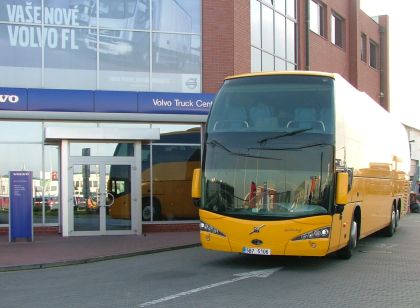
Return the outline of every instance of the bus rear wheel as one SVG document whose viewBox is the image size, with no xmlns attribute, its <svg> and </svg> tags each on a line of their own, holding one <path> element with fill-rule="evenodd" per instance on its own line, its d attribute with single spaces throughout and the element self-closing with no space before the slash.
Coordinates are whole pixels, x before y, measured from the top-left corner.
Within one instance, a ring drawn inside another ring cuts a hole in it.
<svg viewBox="0 0 420 308">
<path fill-rule="evenodd" d="M 389 225 L 383 229 L 383 232 L 386 237 L 392 237 L 396 230 L 397 224 L 397 215 L 398 215 L 394 205 L 392 208 L 391 216 L 391 220 Z"/>
<path fill-rule="evenodd" d="M 356 248 L 358 239 L 358 229 L 357 222 L 353 219 L 351 226 L 350 235 L 349 240 L 347 245 L 338 251 L 337 251 L 336 255 L 341 259 L 350 259 L 352 255 L 353 249 Z"/>
</svg>

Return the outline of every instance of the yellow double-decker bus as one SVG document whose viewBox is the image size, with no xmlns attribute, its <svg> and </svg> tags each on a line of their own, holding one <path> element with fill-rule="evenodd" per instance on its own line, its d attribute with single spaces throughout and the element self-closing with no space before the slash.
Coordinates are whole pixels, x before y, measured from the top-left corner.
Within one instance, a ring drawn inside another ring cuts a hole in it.
<svg viewBox="0 0 420 308">
<path fill-rule="evenodd" d="M 192 191 L 193 197 L 199 205 L 201 246 L 208 249 L 249 254 L 307 256 L 324 256 L 333 252 L 342 258 L 350 258 L 359 240 L 381 229 L 386 236 L 392 236 L 396 230 L 400 216 L 406 212 L 408 195 L 409 149 L 408 140 L 403 126 L 366 94 L 358 91 L 339 75 L 319 72 L 293 72 L 260 73 L 228 77 L 219 92 L 212 107 L 207 123 L 202 168 L 195 170 Z"/>
</svg>

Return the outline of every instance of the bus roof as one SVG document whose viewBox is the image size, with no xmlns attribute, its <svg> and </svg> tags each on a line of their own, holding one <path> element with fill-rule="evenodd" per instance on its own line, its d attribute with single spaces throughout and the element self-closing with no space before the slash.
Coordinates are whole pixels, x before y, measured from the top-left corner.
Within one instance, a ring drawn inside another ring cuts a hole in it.
<svg viewBox="0 0 420 308">
<path fill-rule="evenodd" d="M 226 77 L 225 80 L 229 80 L 232 79 L 249 77 L 262 76 L 266 76 L 285 75 L 292 75 L 297 76 L 295 75 L 308 76 L 313 76 L 328 77 L 334 79 L 335 79 L 335 75 L 336 74 L 332 73 L 313 71 L 274 71 L 270 72 L 263 72 L 251 73 L 235 75 Z"/>
</svg>

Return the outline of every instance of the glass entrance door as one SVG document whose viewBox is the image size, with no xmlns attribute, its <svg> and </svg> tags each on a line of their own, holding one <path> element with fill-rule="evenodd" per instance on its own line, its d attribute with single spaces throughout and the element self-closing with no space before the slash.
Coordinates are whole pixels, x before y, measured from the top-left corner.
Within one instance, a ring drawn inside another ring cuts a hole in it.
<svg viewBox="0 0 420 308">
<path fill-rule="evenodd" d="M 79 235 L 114 234 L 123 233 L 132 233 L 132 197 L 131 193 L 132 189 L 132 172 L 133 164 L 125 162 L 116 162 L 111 164 L 98 160 L 92 161 L 92 157 L 79 161 L 72 161 L 70 164 L 70 171 L 69 191 L 73 201 L 70 205 L 70 213 L 72 216 L 72 234 Z"/>
<path fill-rule="evenodd" d="M 73 199 L 73 210 L 69 212 L 73 213 L 73 231 L 100 231 L 100 225 L 101 187 L 103 190 L 103 180 L 100 171 L 100 165 L 96 164 L 75 164 L 71 166 L 72 173 Z"/>
</svg>

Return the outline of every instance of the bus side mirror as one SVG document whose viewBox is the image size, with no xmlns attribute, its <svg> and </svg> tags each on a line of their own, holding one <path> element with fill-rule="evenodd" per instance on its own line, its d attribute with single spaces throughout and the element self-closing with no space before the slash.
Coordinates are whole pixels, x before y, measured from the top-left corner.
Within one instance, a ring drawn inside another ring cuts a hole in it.
<svg viewBox="0 0 420 308">
<path fill-rule="evenodd" d="M 349 178 L 349 174 L 346 172 L 339 172 L 337 173 L 336 186 L 336 197 L 335 195 L 337 205 L 346 205 L 348 201 L 348 196 Z"/>
<path fill-rule="evenodd" d="M 191 194 L 194 206 L 200 206 L 201 194 L 201 169 L 194 169 L 193 173 L 192 182 L 192 189 Z"/>
</svg>

